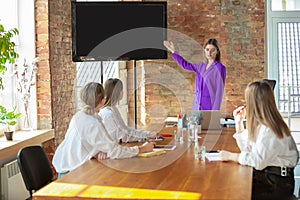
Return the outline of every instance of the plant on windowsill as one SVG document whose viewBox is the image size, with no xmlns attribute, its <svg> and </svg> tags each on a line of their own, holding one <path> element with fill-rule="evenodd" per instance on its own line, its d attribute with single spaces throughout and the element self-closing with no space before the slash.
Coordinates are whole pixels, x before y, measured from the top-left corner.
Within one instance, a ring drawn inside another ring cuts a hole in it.
<svg viewBox="0 0 300 200">
<path fill-rule="evenodd" d="M 12 127 L 17 124 L 17 119 L 21 117 L 22 114 L 20 113 L 16 113 L 16 106 L 14 106 L 12 111 L 8 111 L 5 107 L 0 105 L 0 123 L 5 125 L 4 135 L 5 134 L 7 140 L 12 140 L 12 136 L 14 131 L 13 131 Z"/>
</svg>

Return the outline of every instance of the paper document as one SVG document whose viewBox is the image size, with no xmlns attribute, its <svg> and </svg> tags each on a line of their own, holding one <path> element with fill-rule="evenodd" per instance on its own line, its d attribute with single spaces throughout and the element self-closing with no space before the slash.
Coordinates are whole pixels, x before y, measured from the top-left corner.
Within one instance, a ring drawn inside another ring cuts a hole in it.
<svg viewBox="0 0 300 200">
<path fill-rule="evenodd" d="M 165 122 L 166 127 L 172 127 L 176 126 L 178 122 L 178 118 L 176 117 L 167 117 L 164 122 Z"/>
<path fill-rule="evenodd" d="M 173 150 L 177 147 L 174 145 L 155 145 L 154 148 L 154 150 Z"/>
<path fill-rule="evenodd" d="M 212 153 L 206 153 L 206 155 L 205 155 L 208 160 L 211 161 L 222 161 L 220 158 L 220 153 L 219 152 L 216 152 Z"/>
<path fill-rule="evenodd" d="M 178 118 L 176 117 L 167 117 L 165 120 L 165 122 L 176 122 L 177 123 L 178 122 Z"/>
</svg>

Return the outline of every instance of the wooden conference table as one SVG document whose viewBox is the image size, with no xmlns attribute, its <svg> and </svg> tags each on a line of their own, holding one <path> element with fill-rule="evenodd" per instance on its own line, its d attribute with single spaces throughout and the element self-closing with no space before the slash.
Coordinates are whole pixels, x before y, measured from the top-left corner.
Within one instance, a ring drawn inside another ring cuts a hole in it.
<svg viewBox="0 0 300 200">
<path fill-rule="evenodd" d="M 137 157 L 129 159 L 113 160 L 107 160 L 100 162 L 94 159 L 88 161 L 80 167 L 61 178 L 49 184 L 35 193 L 33 199 L 39 200 L 66 199 L 92 199 L 101 198 L 114 199 L 118 198 L 125 199 L 136 199 L 140 198 L 147 199 L 218 199 L 242 200 L 251 199 L 252 175 L 252 168 L 232 162 L 210 161 L 200 161 L 194 159 L 193 150 L 194 143 L 188 143 L 186 137 L 183 143 L 176 142 L 172 139 L 165 139 L 162 143 L 176 144 L 176 149 L 161 155 L 144 158 L 145 157 Z M 225 127 L 220 131 L 202 131 L 199 143 L 204 144 L 208 150 L 212 149 L 216 150 L 221 149 L 240 152 L 232 136 L 234 132 L 234 128 L 229 128 Z M 164 128 L 160 133 L 173 133 L 173 128 Z"/>
</svg>

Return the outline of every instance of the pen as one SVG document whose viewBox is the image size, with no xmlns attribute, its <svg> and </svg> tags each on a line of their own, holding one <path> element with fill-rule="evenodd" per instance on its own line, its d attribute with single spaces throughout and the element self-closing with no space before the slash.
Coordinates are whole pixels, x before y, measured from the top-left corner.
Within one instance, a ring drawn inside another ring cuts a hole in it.
<svg viewBox="0 0 300 200">
<path fill-rule="evenodd" d="M 243 106 L 238 112 L 237 110 L 237 115 L 239 113 L 247 107 L 245 106 Z"/>
</svg>

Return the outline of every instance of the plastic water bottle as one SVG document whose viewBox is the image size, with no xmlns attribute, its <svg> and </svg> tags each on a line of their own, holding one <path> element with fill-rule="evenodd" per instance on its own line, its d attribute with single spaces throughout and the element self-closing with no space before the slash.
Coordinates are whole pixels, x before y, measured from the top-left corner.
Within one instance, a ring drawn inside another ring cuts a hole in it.
<svg viewBox="0 0 300 200">
<path fill-rule="evenodd" d="M 178 122 L 177 127 L 181 129 L 182 127 L 183 129 L 183 124 L 182 113 L 179 113 L 177 117 L 178 117 Z"/>
</svg>

